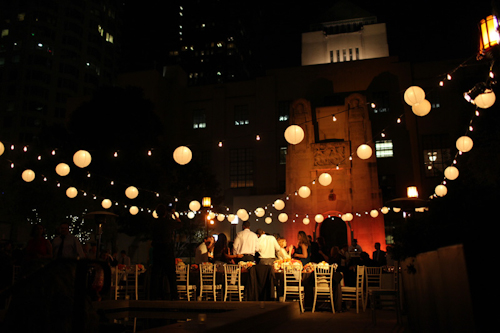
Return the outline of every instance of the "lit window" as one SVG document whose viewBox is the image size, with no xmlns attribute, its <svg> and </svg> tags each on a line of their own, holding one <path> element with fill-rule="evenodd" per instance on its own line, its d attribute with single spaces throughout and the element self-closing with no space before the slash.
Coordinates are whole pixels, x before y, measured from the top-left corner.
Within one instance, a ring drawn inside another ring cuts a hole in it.
<svg viewBox="0 0 500 333">
<path fill-rule="evenodd" d="M 25 17 L 26 14 L 24 13 L 20 13 L 19 15 L 18 13 L 18 17 L 17 15 L 19 21 L 24 21 Z"/>
<path fill-rule="evenodd" d="M 285 146 L 284 147 L 280 147 L 280 152 L 279 161 L 281 165 L 287 164 L 286 163 L 287 148 L 289 147 Z"/>
<path fill-rule="evenodd" d="M 104 30 L 99 24 L 98 26 L 98 31 L 101 36 L 104 36 Z"/>
<path fill-rule="evenodd" d="M 239 126 L 240 125 L 248 125 L 249 123 L 249 114 L 248 105 L 239 105 L 234 107 L 234 119 L 235 125 Z"/>
<path fill-rule="evenodd" d="M 1 32 L 1 37 L 4 37 L 9 35 L 9 29 L 3 29 Z"/>
<path fill-rule="evenodd" d="M 285 122 L 289 120 L 290 101 L 279 101 L 278 104 L 279 121 L 281 122 Z"/>
<path fill-rule="evenodd" d="M 113 36 L 111 34 L 107 33 L 106 34 L 106 41 L 112 43 L 113 43 Z"/>
<path fill-rule="evenodd" d="M 383 140 L 379 141 L 375 141 L 376 154 L 377 159 L 378 158 L 382 158 L 393 157 L 393 145 L 392 140 Z"/>
<path fill-rule="evenodd" d="M 253 149 L 232 149 L 230 152 L 230 187 L 234 188 L 253 187 Z"/>
<path fill-rule="evenodd" d="M 194 111 L 193 112 L 193 129 L 197 129 L 206 128 L 206 115 L 205 110 L 196 110 Z"/>
</svg>

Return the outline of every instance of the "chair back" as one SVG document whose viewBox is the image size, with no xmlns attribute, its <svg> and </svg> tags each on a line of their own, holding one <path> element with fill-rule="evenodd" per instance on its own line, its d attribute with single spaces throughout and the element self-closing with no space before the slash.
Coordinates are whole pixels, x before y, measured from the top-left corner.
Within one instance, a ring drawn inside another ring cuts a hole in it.
<svg viewBox="0 0 500 333">
<path fill-rule="evenodd" d="M 238 288 L 241 284 L 241 269 L 239 265 L 229 264 L 225 264 L 224 266 L 225 278 L 225 285 L 226 289 L 230 286 L 238 286 Z"/>
<path fill-rule="evenodd" d="M 203 289 L 210 289 L 214 288 L 215 284 L 215 275 L 216 271 L 211 263 L 202 263 L 200 266 L 200 287 Z"/>
<path fill-rule="evenodd" d="M 326 289 L 330 289 L 332 286 L 332 282 L 333 270 L 334 272 L 333 266 L 329 265 L 328 268 L 324 266 L 316 265 L 315 264 L 314 270 L 315 270 L 314 274 L 315 278 L 315 288 Z"/>
<path fill-rule="evenodd" d="M 382 268 L 380 267 L 365 267 L 366 287 L 368 289 L 380 289 L 381 287 L 382 273 Z"/>
<path fill-rule="evenodd" d="M 186 285 L 189 283 L 189 273 L 190 269 L 188 268 L 191 266 L 184 264 L 179 264 L 177 265 L 176 266 L 176 278 L 177 284 Z"/>
<path fill-rule="evenodd" d="M 358 264 L 357 269 L 356 288 L 362 291 L 364 287 L 364 283 L 365 277 L 364 279 L 365 273 L 365 266 L 359 266 Z"/>
<path fill-rule="evenodd" d="M 292 265 L 284 265 L 284 276 L 285 288 L 288 286 L 301 287 L 302 285 L 302 270 L 300 267 Z"/>
</svg>

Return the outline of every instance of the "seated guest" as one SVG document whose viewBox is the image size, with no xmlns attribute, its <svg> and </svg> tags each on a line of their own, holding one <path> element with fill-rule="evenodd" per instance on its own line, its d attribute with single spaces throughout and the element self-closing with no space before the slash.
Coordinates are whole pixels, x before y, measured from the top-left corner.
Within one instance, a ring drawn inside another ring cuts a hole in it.
<svg viewBox="0 0 500 333">
<path fill-rule="evenodd" d="M 288 251 L 287 252 L 286 245 L 287 247 L 287 242 L 285 238 L 280 238 L 279 240 L 278 238 L 278 243 L 280 246 L 279 252 L 278 250 L 277 252 L 277 259 L 283 260 L 286 259 L 291 259 L 291 251 L 293 247 L 291 244 Z"/>
<path fill-rule="evenodd" d="M 200 264 L 205 262 L 209 262 L 209 258 L 213 258 L 212 253 L 211 255 L 214 245 L 214 238 L 213 236 L 209 236 L 204 239 L 204 241 L 196 248 L 195 257 L 195 263 L 199 265 Z"/>
<path fill-rule="evenodd" d="M 305 232 L 303 231 L 299 231 L 298 236 L 298 245 L 292 257 L 301 261 L 303 266 L 310 262 L 311 252 L 311 247 L 310 242 Z"/>
<path fill-rule="evenodd" d="M 215 263 L 224 263 L 235 264 L 235 259 L 242 257 L 244 255 L 236 255 L 232 254 L 228 246 L 227 236 L 223 233 L 220 233 L 217 240 L 214 245 L 213 250 L 213 259 Z"/>
</svg>

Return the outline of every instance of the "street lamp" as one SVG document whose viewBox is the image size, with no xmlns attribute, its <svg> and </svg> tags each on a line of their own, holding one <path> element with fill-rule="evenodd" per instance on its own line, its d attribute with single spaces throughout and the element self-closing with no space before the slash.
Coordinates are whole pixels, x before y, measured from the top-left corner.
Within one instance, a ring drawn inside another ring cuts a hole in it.
<svg viewBox="0 0 500 333">
<path fill-rule="evenodd" d="M 499 45 L 500 38 L 498 29 L 499 27 L 497 16 L 491 15 L 485 19 L 481 20 L 479 24 L 480 34 L 480 39 L 479 52 L 480 56 L 484 56 L 490 52 L 494 46 Z"/>
<path fill-rule="evenodd" d="M 213 219 L 210 219 L 209 210 L 209 209 L 211 206 L 211 197 L 203 197 L 202 202 L 203 207 L 206 209 L 205 223 L 206 229 L 206 235 L 208 238 L 209 234 L 209 225 L 213 225 L 214 223 Z"/>
</svg>

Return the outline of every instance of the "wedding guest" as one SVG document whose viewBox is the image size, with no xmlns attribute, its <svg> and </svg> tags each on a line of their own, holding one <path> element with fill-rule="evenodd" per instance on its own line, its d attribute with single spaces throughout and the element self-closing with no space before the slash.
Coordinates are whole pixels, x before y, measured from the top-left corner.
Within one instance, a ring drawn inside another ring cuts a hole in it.
<svg viewBox="0 0 500 333">
<path fill-rule="evenodd" d="M 339 269 L 341 269 L 343 257 L 345 261 L 345 258 L 341 254 L 338 246 L 333 246 L 331 249 L 330 253 L 329 260 L 328 259 L 329 264 L 337 264 Z"/>
<path fill-rule="evenodd" d="M 302 262 L 303 266 L 310 262 L 311 251 L 309 239 L 304 231 L 299 231 L 298 234 L 298 245 L 292 257 L 298 259 Z"/>
<path fill-rule="evenodd" d="M 233 245 L 235 254 L 241 254 L 244 256 L 239 260 L 244 261 L 255 261 L 255 255 L 258 249 L 258 238 L 256 234 L 250 230 L 250 221 L 243 221 L 243 230 L 238 233 Z"/>
<path fill-rule="evenodd" d="M 122 250 L 120 253 L 119 259 L 118 260 L 118 264 L 122 264 L 123 265 L 129 266 L 131 265 L 131 261 L 130 257 L 128 257 L 125 250 Z"/>
<path fill-rule="evenodd" d="M 75 236 L 70 233 L 69 226 L 68 222 L 62 222 L 59 228 L 60 235 L 55 238 L 52 242 L 53 250 L 53 256 L 56 258 L 63 258 L 82 259 L 86 257 L 83 251 L 82 246 L 80 242 Z"/>
<path fill-rule="evenodd" d="M 272 265 L 276 259 L 276 252 L 280 250 L 280 247 L 275 237 L 271 235 L 266 235 L 262 229 L 257 229 L 258 243 L 258 250 L 260 257 L 259 264 L 264 265 Z"/>
<path fill-rule="evenodd" d="M 242 257 L 242 255 L 236 255 L 232 254 L 229 248 L 228 243 L 227 237 L 224 233 L 220 233 L 217 240 L 214 245 L 213 250 L 213 259 L 215 263 L 222 263 L 235 264 L 235 259 Z"/>
<path fill-rule="evenodd" d="M 323 261 L 328 262 L 329 258 L 328 254 L 327 256 L 326 245 L 323 237 L 319 236 L 321 237 L 318 237 L 316 242 L 317 246 L 316 248 L 311 247 L 311 261 L 315 263 L 318 263 Z"/>
<path fill-rule="evenodd" d="M 280 248 L 278 252 L 277 253 L 277 258 L 281 260 L 287 259 L 291 259 L 291 254 L 290 254 L 293 248 L 293 247 L 291 244 L 288 250 L 286 249 L 287 243 L 286 239 L 284 238 L 280 238 L 279 240 L 278 238 L 278 243 L 280 246 Z"/>
<path fill-rule="evenodd" d="M 202 243 L 196 248 L 195 255 L 195 263 L 199 265 L 200 264 L 205 262 L 209 262 L 209 260 L 213 258 L 212 252 L 215 244 L 213 236 L 208 236 L 206 237 L 205 237 Z"/>
<path fill-rule="evenodd" d="M 384 266 L 387 264 L 386 257 L 386 252 L 380 249 L 381 245 L 379 242 L 376 242 L 375 245 L 374 244 L 376 250 L 373 252 L 372 259 L 377 266 Z"/>
</svg>

